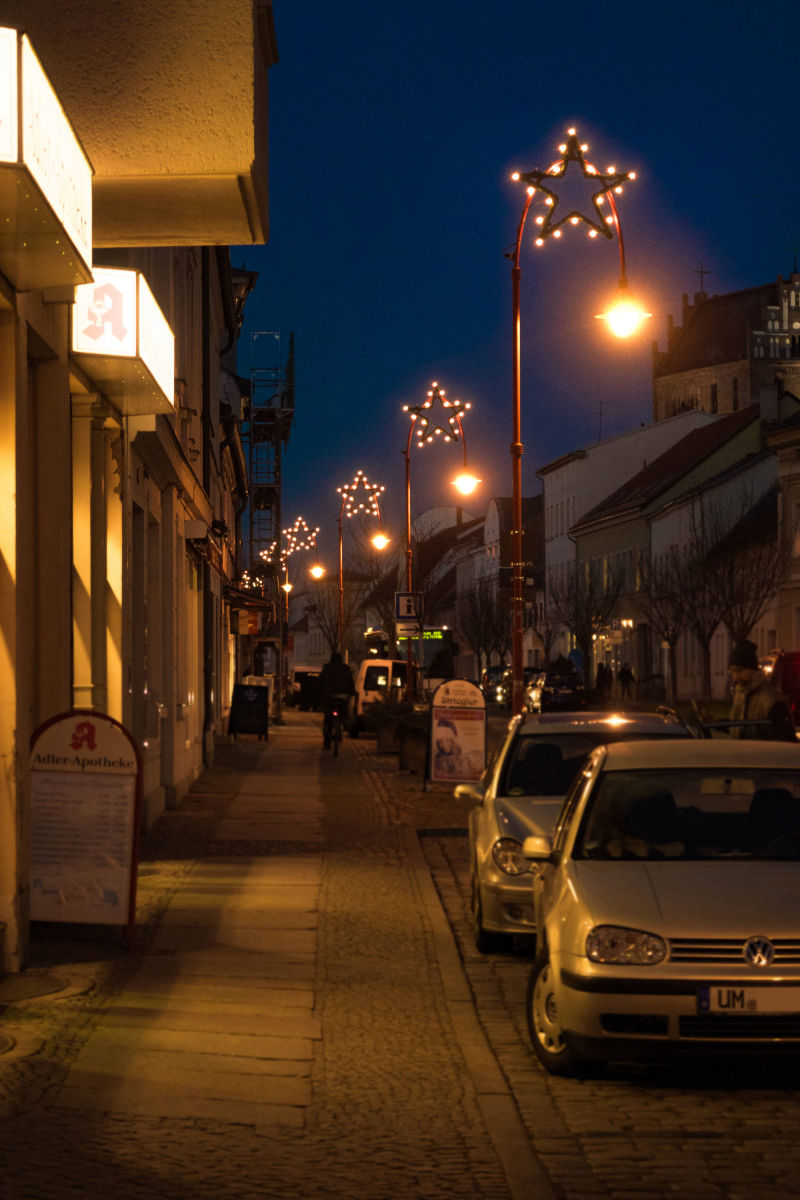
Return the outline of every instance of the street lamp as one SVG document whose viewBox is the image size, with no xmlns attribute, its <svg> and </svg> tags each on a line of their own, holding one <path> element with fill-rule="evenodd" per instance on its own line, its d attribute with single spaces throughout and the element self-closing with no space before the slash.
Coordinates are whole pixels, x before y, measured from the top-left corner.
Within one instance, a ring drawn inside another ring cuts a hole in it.
<svg viewBox="0 0 800 1200">
<path fill-rule="evenodd" d="M 359 468 L 351 483 L 337 487 L 337 493 L 342 497 L 338 521 L 338 648 L 340 653 L 344 653 L 344 580 L 343 557 L 343 519 L 345 515 L 349 518 L 358 513 L 363 513 L 378 518 L 379 530 L 371 539 L 372 544 L 381 551 L 389 544 L 389 539 L 380 528 L 381 517 L 379 499 L 385 490 L 385 486 L 369 483 L 363 471 Z"/>
<path fill-rule="evenodd" d="M 461 440 L 463 448 L 463 464 L 461 472 L 451 483 L 464 495 L 471 494 L 481 481 L 470 472 L 467 465 L 466 441 L 462 421 L 471 404 L 447 398 L 445 391 L 435 380 L 427 393 L 426 401 L 414 406 L 403 405 L 403 411 L 409 414 L 411 421 L 404 455 L 405 463 L 406 535 L 406 589 L 409 594 L 413 592 L 410 457 L 412 439 L 416 438 L 417 446 L 421 448 L 440 437 L 446 442 Z M 414 688 L 412 673 L 413 658 L 411 637 L 407 635 L 407 668 L 406 693 L 409 701 L 413 700 Z M 436 411 L 437 403 L 443 411 L 439 416 Z"/>
<path fill-rule="evenodd" d="M 288 626 L 289 614 L 289 595 L 294 586 L 289 579 L 289 559 L 292 554 L 316 548 L 316 538 L 320 531 L 319 527 L 311 529 L 302 516 L 298 516 L 290 528 L 282 530 L 280 543 L 275 540 L 268 548 L 260 552 L 260 556 L 263 560 L 271 562 L 279 569 L 284 568 L 284 581 L 280 586 L 285 595 L 285 621 Z M 315 578 L 321 578 L 326 568 L 316 563 L 308 572 Z"/>
<path fill-rule="evenodd" d="M 560 239 L 566 226 L 587 225 L 590 238 L 595 239 L 599 234 L 611 240 L 616 232 L 620 257 L 620 271 L 617 294 L 608 311 L 598 316 L 607 321 L 611 332 L 620 337 L 630 337 L 650 314 L 643 311 L 629 294 L 622 231 L 615 197 L 622 193 L 624 182 L 635 180 L 635 174 L 618 172 L 613 166 L 602 173 L 585 159 L 588 145 L 579 143 L 575 129 L 569 129 L 566 142 L 559 147 L 560 158 L 545 169 L 513 174 L 512 179 L 527 184 L 526 195 L 513 249 L 508 255 L 512 260 L 512 376 L 513 428 L 511 449 L 512 475 L 511 583 L 512 587 L 512 713 L 520 713 L 523 708 L 523 568 L 522 553 L 521 398 L 520 375 L 520 258 L 522 239 L 530 209 L 535 198 L 542 200 L 542 212 L 534 218 L 537 228 L 534 244 L 540 248 L 548 238 Z M 563 177 L 571 163 L 577 163 L 584 178 L 592 181 L 591 214 L 574 209 L 562 213 L 559 207 L 559 196 L 552 186 L 553 181 Z"/>
</svg>

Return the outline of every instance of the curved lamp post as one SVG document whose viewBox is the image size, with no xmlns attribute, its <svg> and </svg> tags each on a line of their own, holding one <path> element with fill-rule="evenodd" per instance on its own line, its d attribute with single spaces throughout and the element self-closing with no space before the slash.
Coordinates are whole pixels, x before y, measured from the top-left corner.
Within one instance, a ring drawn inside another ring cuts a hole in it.
<svg viewBox="0 0 800 1200">
<path fill-rule="evenodd" d="M 448 399 L 444 389 L 434 380 L 424 402 L 416 406 L 403 405 L 403 411 L 409 414 L 411 421 L 404 455 L 405 463 L 406 534 L 406 588 L 408 593 L 413 593 L 411 501 L 410 460 L 411 443 L 415 437 L 419 449 L 440 437 L 446 442 L 461 440 L 463 448 L 463 469 L 452 483 L 464 495 L 471 494 L 481 481 L 468 471 L 466 442 L 462 421 L 471 404 Z M 406 692 L 409 703 L 414 697 L 412 639 L 408 635 L 406 660 L 407 664 Z M 443 411 L 440 416 L 436 411 L 437 403 Z"/>
<path fill-rule="evenodd" d="M 629 295 L 622 230 L 615 197 L 621 193 L 625 182 L 635 179 L 635 173 L 619 172 L 613 167 L 602 173 L 585 159 L 587 145 L 579 143 L 575 129 L 569 129 L 566 142 L 559 147 L 561 157 L 544 170 L 513 173 L 512 179 L 527 184 L 526 195 L 513 249 L 507 256 L 512 259 L 512 378 L 513 428 L 511 449 L 512 475 L 511 581 L 512 585 L 512 713 L 520 713 L 523 708 L 523 565 L 522 557 L 521 400 L 520 367 L 520 258 L 522 239 L 534 198 L 543 201 L 543 211 L 534 219 L 538 229 L 533 243 L 540 248 L 548 238 L 560 239 L 565 227 L 587 225 L 589 238 L 617 236 L 620 259 L 620 271 L 617 296 L 607 312 L 600 315 L 616 336 L 629 337 L 650 314 L 643 311 Z M 592 183 L 591 213 L 573 209 L 562 213 L 553 183 L 564 176 L 571 163 L 577 163 L 582 175 Z"/>
<path fill-rule="evenodd" d="M 378 531 L 371 540 L 376 549 L 384 549 L 389 543 L 389 539 L 380 528 L 381 518 L 379 499 L 385 490 L 383 485 L 369 483 L 360 468 L 351 483 L 338 487 L 337 491 L 341 498 L 341 505 L 338 520 L 338 649 L 341 654 L 344 648 L 344 584 L 343 561 L 343 519 L 345 515 L 349 518 L 358 513 L 375 516 L 379 524 Z"/>
</svg>

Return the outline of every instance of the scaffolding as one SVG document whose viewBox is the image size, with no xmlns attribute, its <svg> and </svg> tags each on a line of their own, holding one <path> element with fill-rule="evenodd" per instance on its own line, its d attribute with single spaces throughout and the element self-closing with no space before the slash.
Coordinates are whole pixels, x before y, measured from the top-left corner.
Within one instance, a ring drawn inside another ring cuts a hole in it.
<svg viewBox="0 0 800 1200">
<path fill-rule="evenodd" d="M 247 453 L 250 498 L 246 544 L 250 578 L 256 583 L 260 582 L 262 597 L 272 601 L 274 620 L 261 634 L 262 645 L 270 646 L 275 656 L 275 719 L 281 723 L 287 625 L 284 609 L 284 597 L 279 587 L 280 574 L 282 457 L 290 435 L 294 414 L 295 392 L 294 356 L 294 336 L 290 335 L 285 360 L 280 333 L 257 332 L 250 335 L 250 393 L 242 425 L 242 437 Z"/>
<path fill-rule="evenodd" d="M 243 436 L 248 447 L 250 495 L 249 562 L 251 572 L 258 571 L 274 545 L 280 543 L 281 521 L 281 478 L 282 456 L 290 435 L 294 414 L 294 336 L 290 335 L 287 355 L 284 362 L 280 334 L 272 332 L 258 332 L 251 334 L 250 398 Z"/>
</svg>

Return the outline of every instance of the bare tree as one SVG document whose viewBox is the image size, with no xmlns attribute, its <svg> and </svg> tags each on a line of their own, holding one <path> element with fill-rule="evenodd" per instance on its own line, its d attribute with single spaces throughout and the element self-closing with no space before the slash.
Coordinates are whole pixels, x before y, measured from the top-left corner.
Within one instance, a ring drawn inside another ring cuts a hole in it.
<svg viewBox="0 0 800 1200">
<path fill-rule="evenodd" d="M 548 591 L 552 608 L 563 624 L 574 636 L 583 656 L 584 679 L 588 691 L 593 678 L 593 637 L 607 622 L 622 592 L 622 576 L 608 568 L 606 564 L 597 560 L 571 563 L 562 578 L 551 575 Z"/>
<path fill-rule="evenodd" d="M 493 633 L 494 613 L 497 607 L 497 593 L 494 580 L 490 577 L 484 576 L 474 582 L 467 592 L 457 600 L 457 619 L 459 632 L 465 639 L 476 656 L 479 675 L 488 662 L 493 645 Z"/>
<path fill-rule="evenodd" d="M 536 604 L 525 611 L 525 625 L 532 630 L 539 639 L 542 645 L 545 663 L 551 661 L 552 651 L 562 627 L 561 622 L 546 603 Z"/>
<path fill-rule="evenodd" d="M 776 595 L 779 585 L 786 573 L 791 553 L 791 541 L 782 542 L 778 537 L 777 523 L 762 523 L 755 519 L 747 524 L 755 526 L 752 541 L 743 528 L 731 551 L 711 555 L 717 564 L 716 578 L 724 609 L 723 620 L 735 644 L 747 638 Z"/>
<path fill-rule="evenodd" d="M 338 648 L 339 632 L 339 593 L 338 580 L 327 579 L 312 585 L 310 600 L 306 609 L 310 621 L 321 633 L 331 653 Z M 359 625 L 363 610 L 366 588 L 364 580 L 346 580 L 343 596 L 343 649 L 351 659 L 355 655 L 360 657 L 363 652 L 363 640 L 359 635 Z"/>
<path fill-rule="evenodd" d="M 667 553 L 655 559 L 645 554 L 640 557 L 639 564 L 640 585 L 636 597 L 637 603 L 651 626 L 662 641 L 667 643 L 669 664 L 668 697 L 673 704 L 677 698 L 677 646 L 679 639 L 691 622 L 694 603 L 691 586 L 692 578 L 692 563 L 678 546 L 671 546 Z"/>
<path fill-rule="evenodd" d="M 735 643 L 746 639 L 773 600 L 786 573 L 792 553 L 795 530 L 787 527 L 780 533 L 778 517 L 780 490 L 776 485 L 753 504 L 751 493 L 743 488 L 737 500 L 726 504 L 707 504 L 700 518 L 694 519 L 692 530 L 696 580 L 695 587 L 699 592 L 698 598 L 707 609 L 706 628 L 717 618 L 708 639 L 721 621 Z"/>
</svg>

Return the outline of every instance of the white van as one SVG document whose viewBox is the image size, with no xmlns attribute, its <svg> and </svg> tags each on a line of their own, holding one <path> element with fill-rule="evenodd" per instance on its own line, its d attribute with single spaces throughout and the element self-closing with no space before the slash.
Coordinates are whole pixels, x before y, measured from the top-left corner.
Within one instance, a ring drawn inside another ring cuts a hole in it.
<svg viewBox="0 0 800 1200">
<path fill-rule="evenodd" d="M 349 729 L 351 736 L 355 737 L 365 726 L 364 713 L 371 705 L 390 696 L 392 699 L 401 700 L 405 698 L 407 662 L 401 659 L 364 659 L 356 672 L 355 681 L 356 695 L 352 708 Z"/>
</svg>

